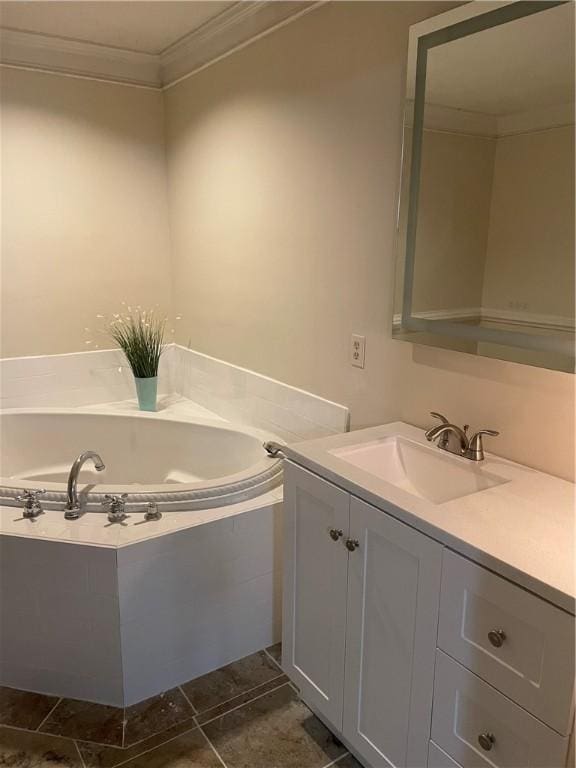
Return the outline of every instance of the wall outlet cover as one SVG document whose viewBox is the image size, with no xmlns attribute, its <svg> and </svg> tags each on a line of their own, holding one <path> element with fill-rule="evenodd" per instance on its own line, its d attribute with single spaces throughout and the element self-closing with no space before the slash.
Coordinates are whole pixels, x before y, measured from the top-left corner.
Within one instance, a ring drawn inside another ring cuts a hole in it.
<svg viewBox="0 0 576 768">
<path fill-rule="evenodd" d="M 351 364 L 356 367 L 363 368 L 365 367 L 365 346 L 366 340 L 364 336 L 353 334 L 351 341 Z"/>
</svg>

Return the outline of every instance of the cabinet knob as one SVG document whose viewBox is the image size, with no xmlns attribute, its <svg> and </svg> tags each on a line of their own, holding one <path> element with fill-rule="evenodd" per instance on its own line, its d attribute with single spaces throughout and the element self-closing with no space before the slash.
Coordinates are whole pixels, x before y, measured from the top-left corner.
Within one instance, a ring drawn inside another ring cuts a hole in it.
<svg viewBox="0 0 576 768">
<path fill-rule="evenodd" d="M 495 743 L 495 738 L 493 734 L 488 732 L 483 732 L 478 737 L 478 742 L 482 748 L 486 751 L 490 751 Z"/>
<path fill-rule="evenodd" d="M 359 541 L 354 539 L 347 539 L 345 543 L 346 548 L 351 552 L 355 551 L 359 546 Z"/>
<path fill-rule="evenodd" d="M 506 638 L 505 630 L 499 629 L 494 629 L 488 632 L 488 638 L 491 645 L 499 649 L 503 644 Z"/>
<path fill-rule="evenodd" d="M 343 531 L 339 529 L 335 529 L 333 528 L 329 530 L 329 534 L 333 541 L 338 541 L 343 535 Z"/>
</svg>

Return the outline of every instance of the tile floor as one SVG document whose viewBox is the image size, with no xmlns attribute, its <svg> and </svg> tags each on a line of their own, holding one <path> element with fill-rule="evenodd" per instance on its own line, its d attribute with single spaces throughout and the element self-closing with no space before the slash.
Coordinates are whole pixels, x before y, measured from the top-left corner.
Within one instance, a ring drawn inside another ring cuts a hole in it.
<svg viewBox="0 0 576 768">
<path fill-rule="evenodd" d="M 301 768 L 360 768 L 359 764 L 300 700 L 279 665 L 281 648 L 277 645 L 256 653 L 172 690 L 125 709 L 25 692 L 0 687 L 0 768 L 115 768 L 121 765 L 127 768 Z"/>
</svg>

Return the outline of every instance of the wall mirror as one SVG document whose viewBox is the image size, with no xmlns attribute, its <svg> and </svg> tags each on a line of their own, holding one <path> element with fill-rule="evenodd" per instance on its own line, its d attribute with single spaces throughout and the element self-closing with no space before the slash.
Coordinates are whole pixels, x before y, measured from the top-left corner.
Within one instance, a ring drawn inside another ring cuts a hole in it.
<svg viewBox="0 0 576 768">
<path fill-rule="evenodd" d="M 473 2 L 411 28 L 404 130 L 402 177 L 398 221 L 398 254 L 393 323 L 393 338 L 574 373 L 575 368 L 574 147 L 574 4 L 570 2 Z"/>
</svg>

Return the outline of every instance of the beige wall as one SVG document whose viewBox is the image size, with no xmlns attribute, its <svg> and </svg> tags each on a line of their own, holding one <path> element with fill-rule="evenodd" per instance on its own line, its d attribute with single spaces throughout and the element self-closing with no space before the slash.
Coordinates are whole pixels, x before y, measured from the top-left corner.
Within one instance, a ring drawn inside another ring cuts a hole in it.
<svg viewBox="0 0 576 768">
<path fill-rule="evenodd" d="M 1 356 L 59 353 L 91 348 L 84 341 L 95 336 L 83 328 L 94 328 L 96 314 L 119 311 L 121 301 L 168 307 L 170 286 L 167 205 L 164 160 L 162 94 L 153 91 L 53 75 L 9 69 L 1 69 L 2 169 Z"/>
<path fill-rule="evenodd" d="M 399 170 L 407 34 L 409 25 L 449 6 L 433 2 L 351 3 L 326 5 L 174 87 L 164 93 L 173 248 L 172 307 L 183 316 L 180 342 L 349 405 L 354 428 L 398 418 L 420 425 L 430 423 L 429 409 L 442 410 L 457 422 L 500 429 L 497 452 L 566 477 L 573 475 L 573 376 L 391 340 L 396 199 Z M 161 95 L 154 92 L 48 75 L 3 70 L 3 209 L 2 278 L 3 356 L 84 349 L 84 329 L 98 312 L 114 311 L 121 300 L 170 305 L 170 268 L 163 163 Z M 351 332 L 367 335 L 366 370 L 349 366 L 349 345 Z"/>
<path fill-rule="evenodd" d="M 500 429 L 503 435 L 491 444 L 502 454 L 566 477 L 573 475 L 573 376 L 391 340 L 396 198 L 399 170 L 405 61 L 409 25 L 448 6 L 429 2 L 371 3 L 330 3 L 165 92 L 175 309 L 185 315 L 179 340 L 204 352 L 262 372 L 351 406 L 353 428 L 399 418 L 421 425 L 430 423 L 429 409 L 443 410 L 457 422 Z M 351 333 L 366 334 L 366 370 L 353 369 L 347 360 Z"/>
</svg>

